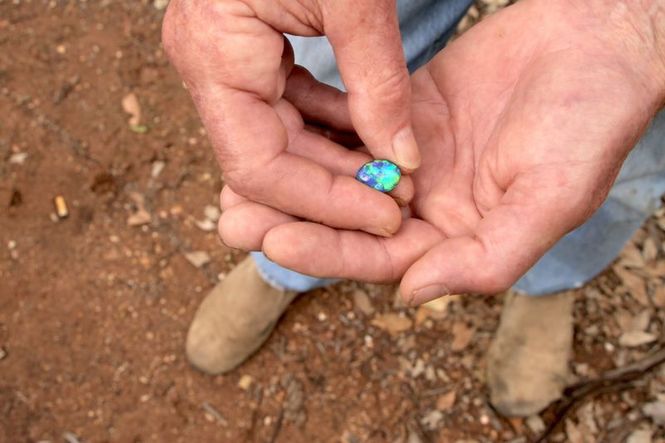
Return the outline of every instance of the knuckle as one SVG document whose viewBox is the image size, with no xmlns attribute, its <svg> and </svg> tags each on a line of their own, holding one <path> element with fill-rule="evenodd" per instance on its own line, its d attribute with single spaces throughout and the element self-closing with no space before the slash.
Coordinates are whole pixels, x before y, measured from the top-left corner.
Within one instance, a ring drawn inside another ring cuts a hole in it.
<svg viewBox="0 0 665 443">
<path fill-rule="evenodd" d="M 510 289 L 515 280 L 513 276 L 503 270 L 496 267 L 484 270 L 479 276 L 478 281 L 478 286 L 481 292 L 491 294 L 503 292 Z"/>
</svg>

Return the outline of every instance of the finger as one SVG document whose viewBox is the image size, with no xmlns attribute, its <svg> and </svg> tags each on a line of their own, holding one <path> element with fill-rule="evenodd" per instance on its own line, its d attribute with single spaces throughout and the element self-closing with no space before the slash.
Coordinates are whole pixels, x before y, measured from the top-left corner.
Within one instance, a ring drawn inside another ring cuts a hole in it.
<svg viewBox="0 0 665 443">
<path fill-rule="evenodd" d="M 420 156 L 411 125 L 410 104 L 410 82 L 402 48 L 395 0 L 379 0 L 359 2 L 348 0 L 334 1 L 334 8 L 323 11 L 327 36 L 334 50 L 341 76 L 347 89 L 350 113 L 354 128 L 376 158 L 384 158 L 394 162 L 407 171 L 417 168 L 420 163 Z M 354 14 L 347 14 L 347 10 L 353 10 Z"/>
<path fill-rule="evenodd" d="M 169 6 L 164 27 L 164 43 L 171 58 L 188 86 L 215 149 L 227 183 L 242 196 L 300 217 L 347 229 L 360 229 L 380 235 L 390 235 L 398 229 L 402 219 L 399 208 L 390 197 L 371 190 L 349 177 L 335 176 L 314 162 L 285 152 L 289 140 L 287 130 L 273 106 L 279 102 L 285 86 L 285 64 L 290 58 L 285 54 L 284 37 L 274 27 L 260 19 L 243 4 L 236 2 L 180 1 Z M 199 31 L 205 26 L 205 34 Z"/>
<path fill-rule="evenodd" d="M 268 231 L 276 226 L 286 223 L 298 221 L 295 217 L 290 216 L 279 211 L 261 204 L 253 202 L 245 201 L 226 210 L 222 213 L 218 222 L 218 232 L 223 242 L 230 247 L 247 251 L 256 251 L 261 250 L 262 241 L 265 235 Z"/>
<path fill-rule="evenodd" d="M 302 114 L 306 121 L 315 122 L 338 130 L 355 132 L 349 112 L 346 93 L 316 80 L 312 74 L 301 66 L 295 66 L 288 77 L 284 94 L 284 98 L 293 104 Z"/>
<path fill-rule="evenodd" d="M 234 192 L 228 185 L 224 185 L 220 194 L 220 207 L 223 211 L 228 209 L 241 203 L 248 201 L 247 199 Z"/>
<path fill-rule="evenodd" d="M 270 259 L 283 266 L 308 275 L 323 277 L 348 278 L 365 281 L 380 282 L 388 282 L 397 280 L 415 260 L 442 238 L 438 230 L 422 220 L 416 219 L 407 219 L 403 224 L 399 232 L 392 238 L 381 238 L 357 231 L 336 230 L 329 227 L 307 222 L 301 222 L 282 224 L 268 231 L 264 238 L 262 249 Z"/>
<path fill-rule="evenodd" d="M 333 142 L 326 138 L 314 133 L 303 131 L 294 142 L 290 144 L 288 150 L 293 153 L 312 160 L 324 167 L 332 173 L 336 175 L 343 175 L 354 177 L 359 169 L 363 165 L 373 159 L 370 156 L 360 151 L 349 150 Z M 404 206 L 410 202 L 414 195 L 414 186 L 411 177 L 404 175 L 395 189 L 388 194 L 394 197 L 400 206 Z"/>
<path fill-rule="evenodd" d="M 535 194 L 527 187 L 518 185 L 510 188 L 504 197 L 501 205 L 491 210 L 477 225 L 474 235 L 446 239 L 418 260 L 406 273 L 401 283 L 401 294 L 409 304 L 419 304 L 446 294 L 465 293 L 480 293 L 489 294 L 501 292 L 509 288 L 560 238 L 575 227 L 573 220 L 579 219 L 575 209 L 567 210 L 566 205 L 556 201 L 560 196 L 539 194 L 532 197 L 524 197 Z"/>
</svg>

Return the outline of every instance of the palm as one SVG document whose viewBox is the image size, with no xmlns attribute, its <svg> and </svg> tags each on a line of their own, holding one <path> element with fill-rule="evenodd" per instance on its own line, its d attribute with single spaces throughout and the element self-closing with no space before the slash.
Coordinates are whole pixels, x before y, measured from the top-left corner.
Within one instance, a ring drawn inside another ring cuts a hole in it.
<svg viewBox="0 0 665 443">
<path fill-rule="evenodd" d="M 481 23 L 451 45 L 412 77 L 414 128 L 424 162 L 413 175 L 415 195 L 411 205 L 412 215 L 392 239 L 379 239 L 360 232 L 340 231 L 306 222 L 288 223 L 271 229 L 262 245 L 270 257 L 291 268 L 315 275 L 334 275 L 374 281 L 398 279 L 403 275 L 402 292 L 412 297 L 415 289 L 434 284 L 439 290 L 494 292 L 508 287 L 564 234 L 587 219 L 605 197 L 625 157 L 654 110 L 643 106 L 645 100 L 638 76 L 627 61 L 611 51 L 612 45 L 594 30 L 585 33 L 585 23 L 575 23 L 555 11 L 535 25 L 532 3 L 520 3 Z M 432 298 L 433 292 L 416 299 Z"/>
</svg>

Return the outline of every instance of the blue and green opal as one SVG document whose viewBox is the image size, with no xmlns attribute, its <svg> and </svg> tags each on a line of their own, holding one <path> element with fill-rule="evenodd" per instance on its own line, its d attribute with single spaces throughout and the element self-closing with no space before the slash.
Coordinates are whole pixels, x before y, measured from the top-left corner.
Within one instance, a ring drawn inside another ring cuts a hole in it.
<svg viewBox="0 0 665 443">
<path fill-rule="evenodd" d="M 387 160 L 373 160 L 363 165 L 358 171 L 356 175 L 356 179 L 370 187 L 381 192 L 390 192 L 396 187 L 400 180 L 401 176 L 401 172 L 397 165 Z"/>
</svg>

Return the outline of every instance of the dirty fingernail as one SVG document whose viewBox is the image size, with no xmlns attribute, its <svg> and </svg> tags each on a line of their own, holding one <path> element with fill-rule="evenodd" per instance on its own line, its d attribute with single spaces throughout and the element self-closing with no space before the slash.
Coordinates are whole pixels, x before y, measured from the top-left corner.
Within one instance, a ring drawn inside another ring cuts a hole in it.
<svg viewBox="0 0 665 443">
<path fill-rule="evenodd" d="M 372 234 L 383 237 L 392 237 L 393 233 L 388 230 L 384 228 L 372 227 L 368 227 L 363 229 L 362 230 L 371 234 Z"/>
<path fill-rule="evenodd" d="M 418 305 L 439 297 L 443 296 L 450 295 L 448 288 L 441 284 L 436 284 L 428 286 L 413 291 L 409 299 L 409 306 L 413 306 Z"/>
<path fill-rule="evenodd" d="M 416 170 L 420 165 L 420 155 L 417 143 L 411 127 L 409 126 L 397 132 L 393 138 L 392 147 L 395 159 L 399 166 L 408 170 Z"/>
</svg>

